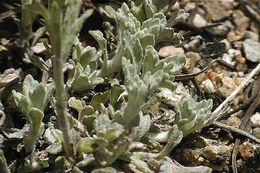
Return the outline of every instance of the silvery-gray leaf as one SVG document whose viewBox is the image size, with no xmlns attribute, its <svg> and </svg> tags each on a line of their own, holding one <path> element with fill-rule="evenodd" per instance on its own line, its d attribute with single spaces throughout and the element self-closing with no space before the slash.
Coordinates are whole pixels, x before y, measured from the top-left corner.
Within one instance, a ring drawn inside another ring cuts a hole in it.
<svg viewBox="0 0 260 173">
<path fill-rule="evenodd" d="M 111 167 L 106 167 L 104 168 L 95 169 L 90 173 L 117 173 L 118 172 L 115 168 Z"/>
</svg>

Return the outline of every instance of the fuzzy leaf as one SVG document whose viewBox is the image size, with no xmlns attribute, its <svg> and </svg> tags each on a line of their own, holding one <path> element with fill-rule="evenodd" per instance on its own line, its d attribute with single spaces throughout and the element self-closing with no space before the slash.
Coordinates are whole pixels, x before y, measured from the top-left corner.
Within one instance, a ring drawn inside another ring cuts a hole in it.
<svg viewBox="0 0 260 173">
<path fill-rule="evenodd" d="M 98 116 L 94 122 L 94 128 L 97 135 L 97 136 L 102 137 L 107 140 L 110 141 L 112 141 L 119 137 L 124 131 L 124 129 L 123 125 L 119 124 L 115 122 L 111 122 L 107 115 L 102 114 Z"/>
<path fill-rule="evenodd" d="M 196 102 L 190 95 L 186 95 L 177 103 L 176 108 L 177 113 L 176 116 L 176 122 L 180 130 L 183 131 L 183 135 L 185 136 L 212 123 L 213 119 L 214 119 L 211 113 L 212 103 L 213 105 L 212 100 L 203 100 L 199 102 Z"/>
<path fill-rule="evenodd" d="M 86 105 L 84 101 L 76 99 L 75 97 L 71 97 L 68 101 L 69 106 L 74 109 L 75 109 L 79 112 L 81 112 L 84 108 Z"/>
<path fill-rule="evenodd" d="M 118 100 L 120 97 L 120 96 L 124 90 L 124 88 L 122 86 L 118 85 L 113 85 L 111 90 L 110 103 L 112 106 L 115 106 L 118 101 Z"/>
<path fill-rule="evenodd" d="M 73 91 L 78 91 L 90 89 L 97 85 L 98 84 L 102 83 L 104 81 L 103 78 L 99 77 L 98 76 L 97 71 L 91 70 L 89 65 L 87 65 L 85 69 L 79 64 L 77 64 L 75 68 L 75 70 L 72 79 L 71 79 L 67 82 L 71 87 Z"/>
<path fill-rule="evenodd" d="M 99 45 L 102 50 L 105 49 L 106 49 L 107 45 L 107 42 L 105 38 L 104 37 L 102 32 L 98 30 L 93 30 L 95 31 L 89 31 L 90 34 L 95 38 Z"/>
<path fill-rule="evenodd" d="M 62 43 L 63 46 L 62 47 L 63 57 L 67 58 L 69 54 L 71 48 L 77 35 L 78 35 L 83 24 L 88 17 L 90 17 L 93 12 L 93 10 L 88 10 L 84 12 L 79 18 L 75 17 L 75 20 L 71 19 L 70 13 L 65 13 L 65 16 L 69 16 L 67 17 L 70 18 L 69 21 L 73 22 L 72 24 L 63 22 L 65 23 L 64 24 L 62 28 L 62 34 L 64 38 L 64 40 Z M 78 15 L 80 11 L 80 6 L 82 5 L 78 5 L 75 13 L 78 17 Z M 74 2 L 81 2 L 77 0 L 71 0 L 73 4 Z M 67 11 L 70 12 L 70 10 Z M 82 3 L 78 3 L 80 4 Z"/>
<path fill-rule="evenodd" d="M 80 153 L 89 153 L 93 152 L 94 148 L 93 147 L 94 142 L 93 138 L 87 137 L 86 138 L 82 138 L 77 145 L 77 152 Z"/>
<path fill-rule="evenodd" d="M 93 170 L 91 173 L 117 173 L 118 171 L 112 167 L 104 167 L 106 168 L 101 168 Z"/>
<path fill-rule="evenodd" d="M 109 96 L 110 92 L 108 91 L 105 92 L 96 94 L 91 100 L 91 103 L 90 104 L 94 109 L 99 110 L 100 110 L 100 105 L 103 104 L 107 103 L 109 99 Z"/>
<path fill-rule="evenodd" d="M 149 131 L 151 123 L 151 120 L 149 115 L 144 115 L 146 116 L 140 115 L 139 125 L 140 126 L 136 127 L 136 134 L 137 132 L 136 136 L 138 140 L 141 138 Z"/>
<path fill-rule="evenodd" d="M 19 108 L 27 117 L 28 120 L 28 118 L 29 110 L 32 108 L 36 108 L 42 111 L 44 111 L 44 110 L 48 103 L 50 95 L 52 94 L 53 90 L 53 86 L 52 84 L 48 84 L 44 85 L 40 83 L 39 84 L 36 80 L 35 81 L 31 75 L 27 75 L 23 83 L 23 90 L 22 94 L 17 92 L 13 91 L 13 95 L 16 103 Z"/>
<path fill-rule="evenodd" d="M 42 120 L 44 115 L 42 111 L 36 108 L 31 108 L 28 115 L 30 119 L 29 122 L 30 122 L 30 126 L 28 134 L 25 136 L 24 137 L 24 144 L 26 151 L 30 153 L 34 151 L 36 142 L 37 142 L 40 136 L 41 128 L 43 128 L 43 125 Z"/>
<path fill-rule="evenodd" d="M 27 117 L 29 110 L 31 106 L 31 104 L 29 100 L 25 96 L 20 93 L 17 92 L 13 90 L 12 92 L 15 102 L 18 107 L 26 116 Z"/>
</svg>

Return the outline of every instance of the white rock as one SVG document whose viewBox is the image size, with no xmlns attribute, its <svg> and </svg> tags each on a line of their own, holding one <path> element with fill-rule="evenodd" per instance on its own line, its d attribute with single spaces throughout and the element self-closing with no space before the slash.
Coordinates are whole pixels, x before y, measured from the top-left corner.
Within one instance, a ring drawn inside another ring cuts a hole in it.
<svg viewBox="0 0 260 173">
<path fill-rule="evenodd" d="M 252 124 L 252 127 L 260 127 L 260 113 L 258 112 L 255 113 L 255 114 L 251 116 L 250 120 Z"/>
<path fill-rule="evenodd" d="M 235 61 L 233 61 L 232 57 L 229 55 L 225 53 L 224 53 L 222 57 L 222 60 L 231 65 L 235 65 Z"/>
<path fill-rule="evenodd" d="M 184 52 L 183 48 L 179 47 L 181 48 L 178 48 L 174 46 L 170 45 L 172 46 L 168 46 L 162 47 L 159 51 L 159 55 L 164 58 L 165 58 L 172 55 L 184 54 Z"/>
<path fill-rule="evenodd" d="M 214 86 L 211 80 L 207 79 L 208 80 L 204 80 L 202 83 L 202 86 L 206 92 L 210 93 L 214 93 L 216 91 Z"/>
<path fill-rule="evenodd" d="M 242 54 L 240 50 L 234 49 L 229 49 L 228 52 L 228 54 L 232 56 L 233 57 L 238 56 Z"/>
<path fill-rule="evenodd" d="M 207 24 L 207 22 L 201 15 L 197 14 L 194 16 L 193 23 L 193 25 L 197 27 L 205 27 Z"/>
<path fill-rule="evenodd" d="M 36 45 L 31 48 L 33 52 L 37 54 L 40 53 L 44 52 L 46 49 L 43 43 L 37 43 Z"/>
<path fill-rule="evenodd" d="M 185 12 L 186 10 L 187 12 L 196 8 L 196 3 L 190 2 L 191 3 L 187 3 L 184 8 Z"/>
</svg>

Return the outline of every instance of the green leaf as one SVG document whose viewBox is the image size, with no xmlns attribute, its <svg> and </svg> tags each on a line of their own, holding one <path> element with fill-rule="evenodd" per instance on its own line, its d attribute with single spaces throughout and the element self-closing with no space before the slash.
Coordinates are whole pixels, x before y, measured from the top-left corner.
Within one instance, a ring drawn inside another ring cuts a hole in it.
<svg viewBox="0 0 260 173">
<path fill-rule="evenodd" d="M 93 170 L 91 173 L 117 173 L 118 171 L 112 167 L 104 167 L 106 168 L 101 168 Z"/>
<path fill-rule="evenodd" d="M 181 100 L 176 105 L 176 112 L 177 110 L 176 119 L 176 123 L 181 131 L 183 131 L 183 135 L 185 136 L 212 123 L 214 119 L 211 113 L 211 109 L 213 104 L 212 100 L 203 100 L 199 102 L 197 102 L 188 94 L 184 96 L 183 96 Z"/>
<path fill-rule="evenodd" d="M 61 143 L 54 143 L 50 145 L 49 145 L 46 150 L 49 154 L 53 155 L 57 155 L 61 153 L 62 153 L 63 149 L 63 147 Z"/>
<path fill-rule="evenodd" d="M 78 60 L 82 67 L 85 68 L 86 68 L 87 65 L 91 65 L 91 63 L 95 62 L 100 56 L 98 52 L 97 52 L 95 48 L 87 46 L 88 47 L 84 48 L 79 56 Z M 96 70 L 96 66 L 95 68 L 91 68 L 92 70 Z"/>
<path fill-rule="evenodd" d="M 80 121 L 82 121 L 82 122 L 86 127 L 89 132 L 91 132 L 93 130 L 94 126 L 94 122 L 96 118 L 97 115 L 96 114 L 92 114 L 90 115 L 83 110 L 80 114 L 79 117 L 80 117 Z"/>
<path fill-rule="evenodd" d="M 85 168 L 91 163 L 95 160 L 95 159 L 92 154 L 89 154 L 85 156 L 83 160 L 79 161 L 76 165 L 77 167 L 85 169 L 83 168 Z"/>
<path fill-rule="evenodd" d="M 44 103 L 44 99 L 42 98 L 45 98 L 46 92 L 45 87 L 42 85 L 37 85 L 35 89 L 30 91 L 29 94 L 29 98 L 34 107 L 40 110 L 41 110 L 45 109 L 43 108 L 44 104 L 43 101 Z"/>
<path fill-rule="evenodd" d="M 81 170 L 76 166 L 74 166 L 72 170 L 72 173 L 85 173 Z"/>
<path fill-rule="evenodd" d="M 110 103 L 112 106 L 115 106 L 118 101 L 119 98 L 122 93 L 123 93 L 124 89 L 122 86 L 118 85 L 113 85 L 111 90 Z"/>
<path fill-rule="evenodd" d="M 25 114 L 27 119 L 28 119 L 28 116 L 29 110 L 31 106 L 31 104 L 29 100 L 25 96 L 20 93 L 17 92 L 13 90 L 12 93 L 16 104 L 21 111 Z"/>
<path fill-rule="evenodd" d="M 106 49 L 107 45 L 107 42 L 105 38 L 104 37 L 102 32 L 98 30 L 92 30 L 94 31 L 89 31 L 90 35 L 92 35 L 98 43 L 100 47 L 102 50 Z"/>
<path fill-rule="evenodd" d="M 109 17 L 113 19 L 116 19 L 116 11 L 110 6 L 106 5 L 105 8 L 106 13 L 108 16 Z"/>
<path fill-rule="evenodd" d="M 42 111 L 36 108 L 31 108 L 28 115 L 30 119 L 29 122 L 30 122 L 30 126 L 28 134 L 25 136 L 24 137 L 24 144 L 25 148 L 28 153 L 32 153 L 33 152 L 35 148 L 35 144 L 36 144 L 41 134 L 41 130 L 43 127 L 43 125 L 42 120 L 44 115 Z"/>
<path fill-rule="evenodd" d="M 92 97 L 94 98 L 91 99 L 91 101 L 90 105 L 96 110 L 100 110 L 100 106 L 101 104 L 105 104 L 107 103 L 109 99 L 110 91 L 105 91 L 107 92 L 99 93 L 98 93 Z"/>
<path fill-rule="evenodd" d="M 71 11 L 68 9 L 65 14 L 68 18 L 69 23 L 65 21 L 62 27 L 62 31 L 63 31 L 62 35 L 64 38 L 63 42 L 62 43 L 63 47 L 62 45 L 63 58 L 64 56 L 66 60 L 68 56 L 71 48 L 73 44 L 75 39 L 79 33 L 81 28 L 82 28 L 83 24 L 88 17 L 90 17 L 93 12 L 93 10 L 92 9 L 85 11 L 78 19 L 77 17 L 80 11 L 80 6 L 82 5 L 77 5 L 76 7 L 73 5 L 74 11 L 77 11 L 73 14 L 74 18 L 73 20 L 70 15 Z M 81 4 L 81 2 L 80 1 L 76 0 L 71 0 L 72 2 L 70 3 L 80 2 L 79 4 Z"/>
<path fill-rule="evenodd" d="M 84 90 L 91 89 L 98 84 L 103 83 L 104 79 L 98 76 L 98 71 L 96 70 L 92 70 L 88 64 L 85 69 L 78 63 L 75 68 L 74 71 L 73 75 L 70 80 L 68 80 L 67 84 L 71 87 L 73 91 L 80 91 Z"/>
<path fill-rule="evenodd" d="M 61 130 L 57 129 L 51 129 L 51 132 L 53 136 L 59 143 L 63 143 L 63 135 Z"/>
<path fill-rule="evenodd" d="M 79 100 L 74 97 L 70 97 L 68 101 L 68 105 L 72 108 L 78 110 L 76 111 L 81 112 L 84 108 L 86 105 L 84 101 L 83 100 Z"/>
<path fill-rule="evenodd" d="M 39 83 L 35 80 L 33 78 L 31 75 L 27 75 L 24 80 L 23 85 L 23 90 L 22 94 L 17 92 L 13 91 L 13 95 L 16 103 L 20 110 L 28 117 L 29 110 L 32 108 L 36 108 L 42 111 L 44 111 L 44 110 L 48 103 L 50 95 L 52 94 L 53 90 L 53 84 L 48 84 L 44 85 Z"/>
<path fill-rule="evenodd" d="M 124 133 L 124 126 L 115 122 L 113 122 L 109 119 L 107 115 L 103 114 L 102 114 L 98 116 L 94 122 L 94 128 L 97 136 L 102 137 L 107 140 L 110 141 L 112 141 L 119 137 L 120 135 Z"/>
<path fill-rule="evenodd" d="M 23 82 L 23 95 L 24 93 L 25 97 L 28 97 L 29 96 L 29 92 L 32 92 L 33 89 L 34 91 L 39 84 L 38 81 L 33 79 L 33 78 L 30 74 L 26 76 Z"/>
<path fill-rule="evenodd" d="M 87 137 L 85 138 L 81 138 L 81 139 L 77 145 L 77 152 L 81 154 L 84 153 L 89 153 L 93 152 L 94 148 L 93 144 L 95 143 L 93 139 L 94 138 Z"/>
<path fill-rule="evenodd" d="M 151 123 L 151 120 L 149 115 L 144 115 L 146 116 L 140 115 L 139 125 L 140 126 L 136 127 L 136 136 L 135 136 L 138 140 L 140 139 L 149 131 Z"/>
</svg>

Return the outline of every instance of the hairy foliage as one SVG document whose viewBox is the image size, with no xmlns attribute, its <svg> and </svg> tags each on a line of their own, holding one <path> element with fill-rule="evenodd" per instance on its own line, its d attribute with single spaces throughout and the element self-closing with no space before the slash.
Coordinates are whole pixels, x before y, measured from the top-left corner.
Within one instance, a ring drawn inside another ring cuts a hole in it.
<svg viewBox="0 0 260 173">
<path fill-rule="evenodd" d="M 45 42 L 45 47 L 52 61 L 53 83 L 43 84 L 33 79 L 31 75 L 27 75 L 23 83 L 22 92 L 13 91 L 14 100 L 17 106 L 25 116 L 30 126 L 28 133 L 24 137 L 24 145 L 27 152 L 32 154 L 25 159 L 25 166 L 19 171 L 37 171 L 49 167 L 48 154 L 43 160 L 34 150 L 39 138 L 43 137 L 43 142 L 50 146 L 44 151 L 55 158 L 53 165 L 53 170 L 80 172 L 90 169 L 95 173 L 104 172 L 117 172 L 115 165 L 118 160 L 122 160 L 134 166 L 136 170 L 143 172 L 154 172 L 159 170 L 166 173 L 174 169 L 183 169 L 167 157 L 173 148 L 179 144 L 183 137 L 210 124 L 213 119 L 211 115 L 212 101 L 206 99 L 199 102 L 192 98 L 189 92 L 183 92 L 181 99 L 175 101 L 175 110 L 176 114 L 173 125 L 168 132 L 161 132 L 157 135 L 149 130 L 152 122 L 151 115 L 147 113 L 152 103 L 157 102 L 156 95 L 159 88 L 167 88 L 172 92 L 176 89 L 178 84 L 173 82 L 175 76 L 185 63 L 185 55 L 170 56 L 164 59 L 160 58 L 155 47 L 161 41 L 172 43 L 172 40 L 179 40 L 180 36 L 173 31 L 171 27 L 173 23 L 188 16 L 182 11 L 177 11 L 168 21 L 165 16 L 176 1 L 143 1 L 139 0 L 133 1 L 128 4 L 123 3 L 121 7 L 116 10 L 109 6 L 104 7 L 106 16 L 115 22 L 113 38 L 117 41 L 115 47 L 111 49 L 109 40 L 100 30 L 89 31 L 100 47 L 96 48 L 90 46 L 82 47 L 76 40 L 85 19 L 91 15 L 92 11 L 88 10 L 79 17 L 81 3 L 77 0 L 53 0 L 47 8 L 41 1 L 34 1 L 23 4 L 24 18 L 28 18 L 28 23 L 23 23 L 26 27 L 30 26 L 36 14 L 42 15 L 46 30 L 50 38 L 50 46 Z M 56 105 L 55 109 L 60 126 L 60 130 L 55 126 L 51 126 L 46 129 L 43 128 L 44 111 L 55 86 L 56 91 L 53 99 Z M 162 133 L 168 133 L 164 138 L 165 146 L 162 142 L 158 153 L 158 147 L 155 152 L 141 151 L 138 145 L 143 146 L 162 141 L 157 137 Z M 110 86 L 101 92 L 94 90 L 97 86 L 103 84 Z M 66 62 L 68 75 L 64 84 L 63 71 Z M 67 157 L 61 154 L 64 149 L 67 153 Z M 70 147 L 75 158 L 70 157 Z M 74 93 L 84 94 L 84 98 Z M 1 155 L 1 164 L 2 164 L 4 160 Z M 65 114 L 60 117 L 60 112 Z"/>
</svg>

